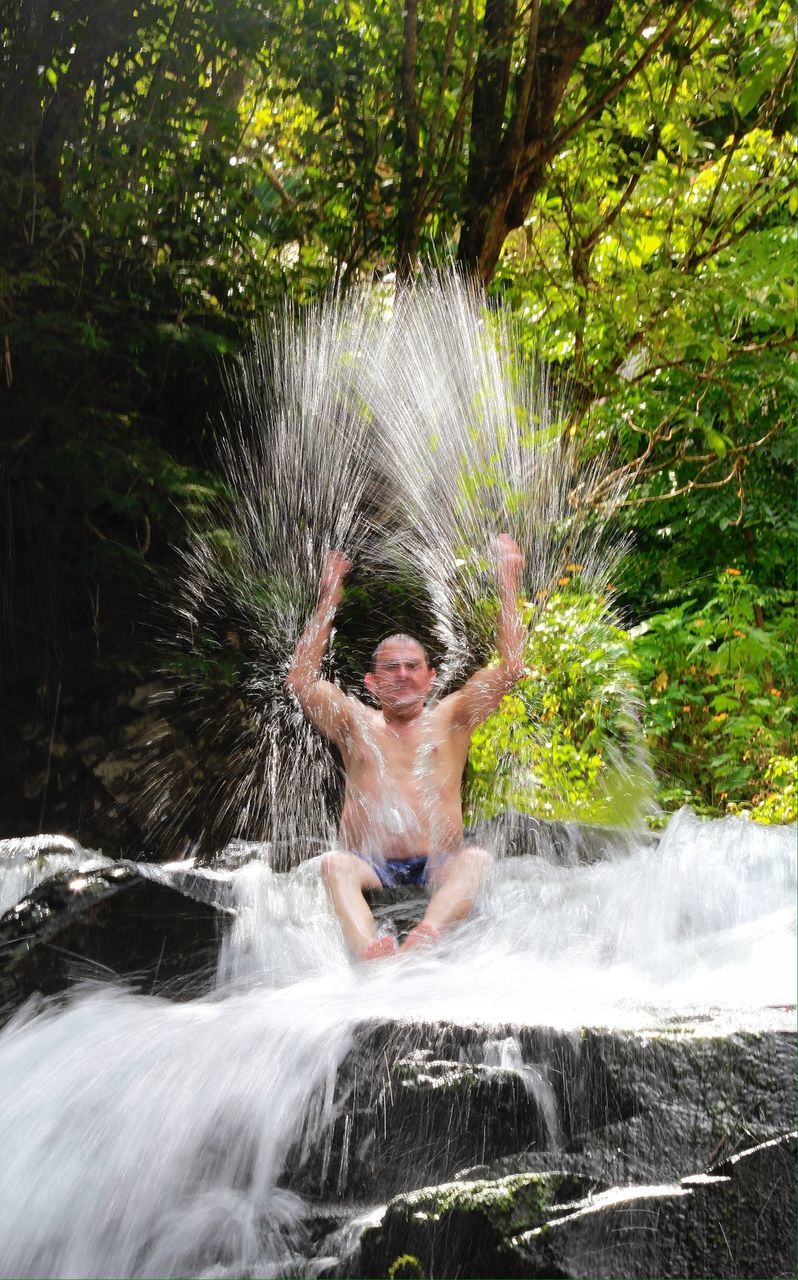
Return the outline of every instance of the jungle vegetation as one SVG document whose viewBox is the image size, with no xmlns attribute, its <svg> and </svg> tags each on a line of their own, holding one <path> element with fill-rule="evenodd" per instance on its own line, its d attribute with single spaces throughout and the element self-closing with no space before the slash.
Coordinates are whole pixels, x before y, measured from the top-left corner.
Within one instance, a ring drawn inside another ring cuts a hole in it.
<svg viewBox="0 0 798 1280">
<path fill-rule="evenodd" d="M 782 0 L 410 0 L 104 0 L 2 0 L 0 7 L 0 476 L 4 537 L 0 629 L 7 689 L 46 708 L 70 663 L 125 671 L 134 664 L 129 635 L 185 517 L 210 502 L 218 482 L 209 463 L 208 431 L 221 395 L 220 362 L 269 308 L 362 279 L 405 279 L 425 255 L 450 254 L 518 317 L 525 339 L 577 387 L 574 429 L 586 450 L 607 447 L 630 482 L 625 509 L 633 548 L 616 588 L 624 626 L 599 644 L 586 697 L 579 653 L 542 694 L 552 726 L 551 757 L 578 802 L 602 739 L 603 669 L 618 644 L 642 693 L 643 717 L 666 809 L 688 800 L 706 813 L 742 808 L 779 821 L 794 816 L 796 683 L 790 656 L 795 620 L 795 117 L 790 95 L 795 69 L 795 15 Z M 565 592 L 548 604 L 539 667 L 551 634 L 567 649 L 575 602 Z"/>
</svg>

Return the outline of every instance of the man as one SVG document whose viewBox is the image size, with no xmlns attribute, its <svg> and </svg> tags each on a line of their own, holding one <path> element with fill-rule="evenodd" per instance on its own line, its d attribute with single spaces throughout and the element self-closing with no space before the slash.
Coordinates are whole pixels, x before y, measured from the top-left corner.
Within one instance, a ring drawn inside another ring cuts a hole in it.
<svg viewBox="0 0 798 1280">
<path fill-rule="evenodd" d="M 350 563 L 339 550 L 327 554 L 317 608 L 299 640 L 286 677 L 286 686 L 296 695 L 309 721 L 340 748 L 347 782 L 339 833 L 340 849 L 323 855 L 322 873 L 346 941 L 356 958 L 373 959 L 392 954 L 397 947 L 392 937 L 375 938 L 375 923 L 362 891 L 406 883 L 430 884 L 433 892 L 423 921 L 407 935 L 402 950 L 437 941 L 443 931 L 469 915 L 490 860 L 486 850 L 463 843 L 461 782 L 473 729 L 491 714 L 522 673 L 523 628 L 517 601 L 523 562 L 520 551 L 508 534 L 498 537 L 496 547 L 500 609 L 497 633 L 499 665 L 478 671 L 459 690 L 426 707 L 436 674 L 421 643 L 406 635 L 393 635 L 378 646 L 364 684 L 380 707 L 376 711 L 321 677 L 321 665 Z"/>
</svg>

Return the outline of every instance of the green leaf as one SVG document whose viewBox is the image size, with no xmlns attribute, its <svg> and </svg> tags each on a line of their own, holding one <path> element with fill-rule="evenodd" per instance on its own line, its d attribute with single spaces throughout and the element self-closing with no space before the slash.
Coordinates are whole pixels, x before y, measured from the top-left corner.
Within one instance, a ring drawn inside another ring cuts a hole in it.
<svg viewBox="0 0 798 1280">
<path fill-rule="evenodd" d="M 727 442 L 723 435 L 714 429 L 710 428 L 705 431 L 705 436 L 707 444 L 719 458 L 725 457 L 727 450 Z"/>
</svg>

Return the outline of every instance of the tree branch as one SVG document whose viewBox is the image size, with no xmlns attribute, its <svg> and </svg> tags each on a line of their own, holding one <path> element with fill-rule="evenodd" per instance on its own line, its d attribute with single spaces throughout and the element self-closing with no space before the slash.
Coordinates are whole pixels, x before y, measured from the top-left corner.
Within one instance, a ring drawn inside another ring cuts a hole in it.
<svg viewBox="0 0 798 1280">
<path fill-rule="evenodd" d="M 630 83 L 651 60 L 655 54 L 678 27 L 681 17 L 693 4 L 695 0 L 682 0 L 674 15 L 627 72 L 611 85 L 565 129 L 555 136 L 546 151 L 545 158 L 549 160 L 559 153 L 566 142 L 578 132 L 584 124 L 592 119 Z"/>
<path fill-rule="evenodd" d="M 449 23 L 447 30 L 439 78 L 438 100 L 434 116 L 432 120 L 427 141 L 427 150 L 431 165 L 434 156 L 445 103 L 445 94 L 452 62 L 455 36 L 461 5 L 461 0 L 453 0 Z"/>
<path fill-rule="evenodd" d="M 410 275 L 417 242 L 416 211 L 416 196 L 418 179 L 420 126 L 416 79 L 418 11 L 417 0 L 404 0 L 404 14 L 402 72 L 402 107 L 404 122 L 404 137 L 399 194 L 397 279 L 402 282 Z"/>
<path fill-rule="evenodd" d="M 533 0 L 529 20 L 527 36 L 525 60 L 511 120 L 506 131 L 507 145 L 511 151 L 516 150 L 522 144 L 525 125 L 528 117 L 536 69 L 536 58 L 540 18 L 540 8 L 541 0 Z"/>
</svg>

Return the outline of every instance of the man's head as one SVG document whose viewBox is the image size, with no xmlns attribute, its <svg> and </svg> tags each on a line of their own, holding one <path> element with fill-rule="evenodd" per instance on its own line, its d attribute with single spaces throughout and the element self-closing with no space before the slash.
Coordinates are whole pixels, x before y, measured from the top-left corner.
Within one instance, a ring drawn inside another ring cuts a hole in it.
<svg viewBox="0 0 798 1280">
<path fill-rule="evenodd" d="M 388 637 L 379 644 L 373 654 L 372 669 L 365 677 L 366 687 L 379 703 L 385 713 L 396 719 L 413 719 L 422 710 L 435 678 L 435 671 L 429 664 L 427 652 L 418 640 L 401 633 Z"/>
</svg>

